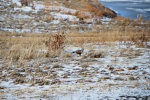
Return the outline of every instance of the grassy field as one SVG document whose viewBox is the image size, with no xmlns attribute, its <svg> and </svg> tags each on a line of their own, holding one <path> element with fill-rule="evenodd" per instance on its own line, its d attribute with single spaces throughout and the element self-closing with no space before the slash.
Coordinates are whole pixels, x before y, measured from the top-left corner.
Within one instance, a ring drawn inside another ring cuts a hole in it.
<svg viewBox="0 0 150 100">
<path fill-rule="evenodd" d="M 62 47 L 68 44 L 77 44 L 96 43 L 101 43 L 117 41 L 121 42 L 124 41 L 125 43 L 128 41 L 130 41 L 131 42 L 126 45 L 130 45 L 134 44 L 138 46 L 139 47 L 147 47 L 147 44 L 146 44 L 149 40 L 150 39 L 149 34 L 149 29 L 145 30 L 137 29 L 133 29 L 129 27 L 122 29 L 124 30 L 121 29 L 122 27 L 118 29 L 118 26 L 113 26 L 111 30 L 106 30 L 104 27 L 104 30 L 100 32 L 85 32 L 81 33 L 77 32 L 67 33 L 62 32 L 58 33 L 49 33 L 45 34 L 45 33 L 40 34 L 34 33 L 13 33 L 2 31 L 0 33 L 0 50 L 1 58 L 6 59 L 16 60 L 25 59 L 35 59 L 41 57 L 43 57 L 52 56 L 56 54 L 55 51 L 62 49 L 64 48 Z M 45 50 L 45 52 L 41 52 L 40 50 Z"/>
</svg>

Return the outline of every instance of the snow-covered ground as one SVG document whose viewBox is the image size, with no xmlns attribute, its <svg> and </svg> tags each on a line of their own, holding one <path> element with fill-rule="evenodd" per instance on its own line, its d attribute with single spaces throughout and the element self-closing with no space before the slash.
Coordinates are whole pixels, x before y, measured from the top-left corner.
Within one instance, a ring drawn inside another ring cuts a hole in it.
<svg viewBox="0 0 150 100">
<path fill-rule="evenodd" d="M 67 8 L 61 5 L 60 6 L 56 5 L 51 5 L 47 6 L 41 1 L 32 2 L 29 6 L 21 6 L 20 0 L 13 0 L 11 3 L 11 0 L 6 1 L 0 1 L 1 4 L 0 7 L 1 14 L 0 19 L 0 29 L 3 30 L 7 30 L 11 32 L 15 31 L 16 32 L 35 32 L 39 33 L 48 32 L 54 32 L 63 31 L 65 30 L 66 32 L 70 30 L 78 31 L 80 28 L 84 30 L 80 30 L 82 31 L 86 31 L 92 29 L 94 30 L 95 29 L 90 26 L 94 26 L 92 24 L 98 23 L 96 22 L 97 20 L 100 27 L 102 23 L 103 24 L 107 24 L 112 20 L 107 20 L 107 18 L 93 17 L 92 16 L 90 12 L 82 11 L 78 11 L 75 9 L 73 9 Z M 79 20 L 81 19 L 77 16 L 77 14 L 81 14 L 85 16 L 86 16 L 90 17 L 83 20 Z"/>
<path fill-rule="evenodd" d="M 122 42 L 115 42 L 109 43 L 108 41 L 109 45 L 105 44 L 86 44 L 83 46 L 66 45 L 60 56 L 53 58 L 48 58 L 36 60 L 30 60 L 32 61 L 22 63 L 18 65 L 9 64 L 6 62 L 1 61 L 0 67 L 1 71 L 0 76 L 1 74 L 0 85 L 0 99 L 2 100 L 9 99 L 13 100 L 14 99 L 27 100 L 31 99 L 34 100 L 38 99 L 45 100 L 49 99 L 56 100 L 101 100 L 99 99 L 106 100 L 114 100 L 118 99 L 120 100 L 125 99 L 136 100 L 138 99 L 143 100 L 150 100 L 150 48 L 138 48 L 134 45 L 126 45 Z M 84 48 L 84 50 L 80 57 L 74 52 L 77 50 L 81 50 L 81 48 Z M 67 56 L 69 52 L 70 56 Z"/>
</svg>

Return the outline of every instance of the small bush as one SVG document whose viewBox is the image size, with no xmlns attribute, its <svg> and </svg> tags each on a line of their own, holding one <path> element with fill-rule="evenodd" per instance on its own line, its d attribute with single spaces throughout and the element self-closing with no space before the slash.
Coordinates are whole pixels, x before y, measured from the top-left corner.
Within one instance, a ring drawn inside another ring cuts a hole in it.
<svg viewBox="0 0 150 100">
<path fill-rule="evenodd" d="M 49 38 L 46 42 L 45 40 L 45 44 L 48 49 L 48 51 L 53 51 L 58 50 L 63 48 L 63 46 L 65 39 L 65 35 L 63 34 L 56 34 L 54 35 L 49 37 Z"/>
</svg>

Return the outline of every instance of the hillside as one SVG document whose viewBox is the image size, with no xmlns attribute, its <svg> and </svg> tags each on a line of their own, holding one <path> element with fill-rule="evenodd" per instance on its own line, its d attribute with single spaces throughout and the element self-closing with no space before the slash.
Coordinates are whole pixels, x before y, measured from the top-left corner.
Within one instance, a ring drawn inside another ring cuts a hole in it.
<svg viewBox="0 0 150 100">
<path fill-rule="evenodd" d="M 100 24 L 106 21 L 104 17 L 106 17 L 111 18 L 116 17 L 116 13 L 108 8 L 107 8 L 95 1 L 87 0 L 89 1 L 83 0 L 71 0 L 73 1 L 51 0 L 38 1 L 30 0 L 22 0 L 22 2 L 20 2 L 20 0 L 9 0 L 5 1 L 0 1 L 1 2 L 1 6 L 0 8 L 1 10 L 0 27 L 1 30 L 7 30 L 13 32 L 11 31 L 22 32 L 53 32 L 65 30 L 69 30 L 74 31 L 72 30 L 78 31 L 79 28 L 82 27 L 86 29 L 89 28 L 90 31 L 92 29 L 87 25 L 91 24 Z M 47 26 L 52 26 L 50 27 Z"/>
</svg>

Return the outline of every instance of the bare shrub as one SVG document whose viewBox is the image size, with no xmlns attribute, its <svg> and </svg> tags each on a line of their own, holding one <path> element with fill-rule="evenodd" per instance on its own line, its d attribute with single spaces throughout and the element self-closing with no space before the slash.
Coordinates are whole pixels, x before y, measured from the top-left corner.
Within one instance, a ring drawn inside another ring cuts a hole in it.
<svg viewBox="0 0 150 100">
<path fill-rule="evenodd" d="M 58 50 L 63 48 L 64 40 L 65 42 L 65 37 L 64 33 L 62 34 L 57 34 L 50 36 L 48 40 L 46 41 L 44 41 L 46 46 L 48 49 L 48 51 L 53 51 Z"/>
</svg>

